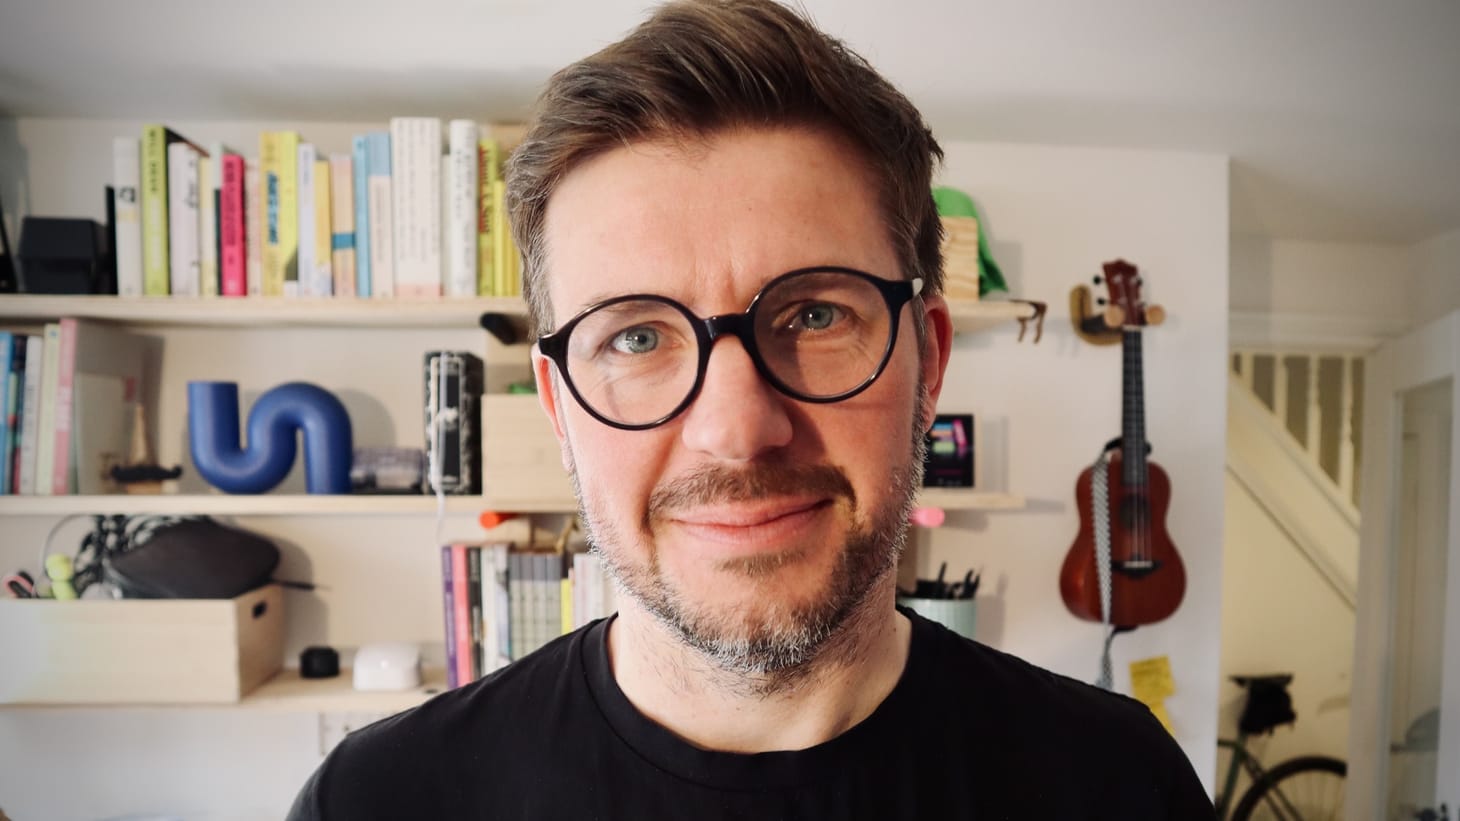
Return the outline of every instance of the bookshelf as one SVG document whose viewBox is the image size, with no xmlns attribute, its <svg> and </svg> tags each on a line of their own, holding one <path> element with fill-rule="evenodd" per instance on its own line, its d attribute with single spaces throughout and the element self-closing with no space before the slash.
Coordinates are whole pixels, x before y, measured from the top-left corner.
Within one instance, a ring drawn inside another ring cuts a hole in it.
<svg viewBox="0 0 1460 821">
<path fill-rule="evenodd" d="M 140 495 L 0 496 L 0 516 L 35 516 L 52 517 L 99 514 L 213 515 L 220 516 L 364 516 L 433 515 L 437 509 L 437 499 L 428 496 L 268 494 L 250 495 L 194 494 Z M 1011 511 L 1025 507 L 1022 495 L 930 487 L 920 492 L 919 505 L 953 510 L 984 511 Z M 577 506 L 572 498 L 543 498 L 526 503 L 514 502 L 508 508 L 496 503 L 488 496 L 448 496 L 445 500 L 446 515 L 475 515 L 488 510 L 528 513 L 559 513 L 573 510 Z"/>
<path fill-rule="evenodd" d="M 209 327 L 390 328 L 475 327 L 482 312 L 494 312 L 516 317 L 526 317 L 526 303 L 515 297 L 426 300 L 375 300 L 347 298 L 286 299 L 282 298 L 224 298 L 0 295 L 0 321 L 42 323 L 66 316 L 124 323 L 138 326 Z M 1032 316 L 1034 310 L 1025 304 L 998 301 L 964 302 L 949 303 L 955 331 L 962 333 L 978 332 Z"/>
</svg>

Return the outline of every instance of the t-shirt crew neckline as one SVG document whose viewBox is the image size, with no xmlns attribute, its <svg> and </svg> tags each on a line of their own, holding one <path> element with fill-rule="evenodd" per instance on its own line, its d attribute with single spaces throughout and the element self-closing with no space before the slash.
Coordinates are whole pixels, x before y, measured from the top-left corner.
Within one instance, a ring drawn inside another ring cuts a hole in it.
<svg viewBox="0 0 1460 821">
<path fill-rule="evenodd" d="M 929 625 L 902 607 L 897 607 L 913 624 L 908 660 L 896 686 L 870 716 L 837 737 L 808 749 L 745 754 L 706 750 L 690 744 L 644 715 L 630 702 L 613 677 L 606 639 L 614 615 L 593 626 L 582 645 L 582 659 L 590 689 L 600 712 L 621 741 L 649 764 L 678 778 L 707 787 L 731 791 L 760 792 L 801 786 L 843 773 L 857 761 L 865 765 L 867 755 L 892 754 L 886 747 L 911 718 L 911 706 L 918 703 L 917 683 L 928 681 L 922 670 L 931 651 Z"/>
</svg>

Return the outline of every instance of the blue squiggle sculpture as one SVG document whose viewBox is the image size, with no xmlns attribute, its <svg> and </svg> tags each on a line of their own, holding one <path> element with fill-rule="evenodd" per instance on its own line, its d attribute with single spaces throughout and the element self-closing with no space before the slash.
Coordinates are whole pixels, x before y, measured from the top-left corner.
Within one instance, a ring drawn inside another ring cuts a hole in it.
<svg viewBox="0 0 1460 821">
<path fill-rule="evenodd" d="M 303 432 L 306 485 L 310 494 L 342 494 L 350 492 L 349 473 L 353 456 L 351 423 L 343 404 L 332 394 L 317 386 L 301 382 L 282 384 L 261 396 L 248 415 L 247 450 L 240 446 L 238 383 L 198 381 L 188 383 L 190 444 L 193 460 L 200 476 L 227 493 L 250 494 L 267 492 L 285 479 L 296 457 L 296 431 Z"/>
</svg>

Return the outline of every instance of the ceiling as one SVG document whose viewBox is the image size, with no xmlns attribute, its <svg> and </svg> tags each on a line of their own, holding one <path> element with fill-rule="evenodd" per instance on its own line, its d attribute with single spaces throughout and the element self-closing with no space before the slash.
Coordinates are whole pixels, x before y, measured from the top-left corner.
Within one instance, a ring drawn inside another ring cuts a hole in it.
<svg viewBox="0 0 1460 821">
<path fill-rule="evenodd" d="M 803 0 L 820 25 L 861 52 L 920 105 L 939 138 L 1190 150 L 1232 155 L 1232 232 L 1314 241 L 1412 243 L 1460 227 L 1460 3 L 1453 0 L 1224 0 L 1121 0 L 997 3 L 986 0 Z M 222 0 L 0 0 L 0 111 L 10 116 L 368 121 L 419 113 L 501 120 L 521 119 L 550 71 L 607 43 L 643 17 L 650 0 L 260 0 L 243 4 Z"/>
</svg>

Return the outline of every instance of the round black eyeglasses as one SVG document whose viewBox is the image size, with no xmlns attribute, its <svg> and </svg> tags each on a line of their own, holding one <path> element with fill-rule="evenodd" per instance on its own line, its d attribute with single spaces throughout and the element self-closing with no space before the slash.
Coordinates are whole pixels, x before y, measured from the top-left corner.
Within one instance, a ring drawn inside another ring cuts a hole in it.
<svg viewBox="0 0 1460 821">
<path fill-rule="evenodd" d="M 577 402 L 601 423 L 624 430 L 648 430 L 672 420 L 692 403 L 702 387 L 714 341 L 727 334 L 738 338 L 763 378 L 784 395 L 812 404 L 843 401 L 867 389 L 884 371 L 895 345 L 902 306 L 921 293 L 923 279 L 889 281 L 848 267 L 814 267 L 790 271 L 768 282 L 752 299 L 744 312 L 700 318 L 679 302 L 660 295 L 636 294 L 615 297 L 590 306 L 552 333 L 537 338 L 540 353 L 555 363 Z"/>
</svg>

